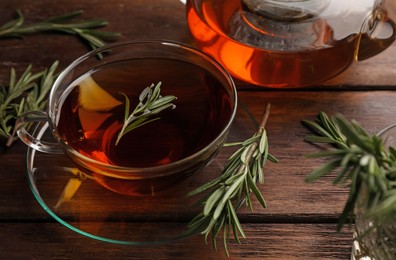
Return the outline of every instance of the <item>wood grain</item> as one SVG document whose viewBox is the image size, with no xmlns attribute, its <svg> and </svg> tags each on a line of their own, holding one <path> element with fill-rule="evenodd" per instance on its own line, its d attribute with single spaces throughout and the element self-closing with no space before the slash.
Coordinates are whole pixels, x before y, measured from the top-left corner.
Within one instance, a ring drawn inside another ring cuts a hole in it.
<svg viewBox="0 0 396 260">
<path fill-rule="evenodd" d="M 230 248 L 231 258 L 226 258 L 221 247 L 217 253 L 207 248 L 202 238 L 198 236 L 164 245 L 148 246 L 126 246 L 109 244 L 84 237 L 70 230 L 53 220 L 38 203 L 30 190 L 26 175 L 26 146 L 19 142 L 9 149 L 0 151 L 0 256 L 4 259 L 77 259 L 86 257 L 94 259 L 260 259 L 350 259 L 352 230 L 346 228 L 340 233 L 335 232 L 337 219 L 343 207 L 347 194 L 347 189 L 331 185 L 332 174 L 312 184 L 307 184 L 304 179 L 311 170 L 321 164 L 322 160 L 306 159 L 305 154 L 317 151 L 316 147 L 303 142 L 303 137 L 309 132 L 299 123 L 303 119 L 314 119 L 320 110 L 332 114 L 340 112 L 350 119 L 356 119 L 371 133 L 375 133 L 394 121 L 396 93 L 396 69 L 395 65 L 396 47 L 394 43 L 389 49 L 369 60 L 357 63 L 337 77 L 318 86 L 302 89 L 288 90 L 266 89 L 237 81 L 239 99 L 251 112 L 255 118 L 259 119 L 267 102 L 271 103 L 272 109 L 267 128 L 271 151 L 281 162 L 277 164 L 270 163 L 265 167 L 266 183 L 260 187 L 268 203 L 268 208 L 262 209 L 254 200 L 254 212 L 242 209 L 238 212 L 247 236 L 240 246 L 231 241 Z M 184 7 L 178 0 L 145 1 L 141 0 L 61 0 L 57 1 L 1 0 L 0 5 L 0 24 L 10 21 L 18 8 L 25 14 L 27 23 L 41 20 L 47 17 L 81 9 L 85 13 L 80 19 L 103 18 L 110 23 L 104 30 L 122 32 L 121 40 L 167 39 L 194 45 L 185 20 Z M 60 60 L 60 70 L 90 49 L 73 36 L 50 33 L 41 33 L 27 36 L 23 39 L 0 39 L 0 85 L 7 81 L 10 69 L 14 66 L 19 74 L 31 63 L 36 71 L 51 65 L 53 61 Z M 124 217 L 138 227 L 142 224 L 142 229 L 127 230 L 127 232 L 142 232 L 150 220 L 152 230 L 160 223 L 185 224 L 198 210 L 181 203 L 179 198 L 157 200 L 157 207 L 147 207 L 145 214 L 135 215 L 125 209 L 127 204 L 121 206 L 119 216 Z M 95 220 L 109 218 L 101 206 L 102 196 L 93 196 L 88 203 L 78 204 L 80 217 L 84 217 L 87 225 L 96 226 Z M 196 176 L 181 190 L 182 194 L 193 186 L 206 182 L 219 173 L 229 151 L 223 153 L 202 173 Z M 245 138 L 253 132 L 252 128 L 239 115 L 233 126 L 235 139 Z M 60 185 L 44 189 L 47 195 L 63 189 Z M 52 157 L 43 157 L 41 164 L 50 169 Z M 119 228 L 117 224 L 110 221 L 107 227 Z M 108 192 L 101 189 L 100 194 Z"/>
<path fill-rule="evenodd" d="M 330 183 L 330 177 L 322 179 L 313 185 L 305 183 L 304 179 L 308 172 L 318 165 L 318 161 L 304 158 L 304 154 L 315 151 L 314 147 L 302 141 L 303 136 L 309 132 L 300 125 L 300 119 L 313 119 L 318 111 L 324 110 L 330 113 L 341 111 L 347 116 L 361 121 L 368 131 L 375 133 L 390 122 L 393 112 L 389 107 L 396 95 L 393 91 L 349 92 L 319 92 L 301 91 L 297 92 L 269 91 L 254 92 L 244 91 L 239 94 L 241 100 L 252 112 L 256 119 L 260 117 L 264 102 L 272 103 L 272 111 L 268 125 L 268 132 L 271 145 L 271 152 L 279 158 L 280 164 L 268 164 L 266 171 L 266 184 L 261 187 L 268 203 L 268 209 L 262 209 L 254 202 L 255 212 L 243 210 L 239 212 L 241 221 L 255 232 L 244 242 L 254 247 L 258 241 L 275 241 L 271 244 L 262 246 L 269 249 L 257 248 L 253 250 L 244 246 L 235 245 L 231 247 L 237 256 L 253 257 L 252 252 L 265 259 L 284 259 L 298 257 L 306 259 L 314 259 L 324 252 L 323 258 L 345 259 L 351 244 L 349 244 L 351 231 L 343 237 L 344 248 L 342 254 L 337 246 L 330 246 L 326 243 L 338 243 L 339 236 L 335 231 L 335 224 L 343 206 L 347 194 L 344 189 L 333 187 Z M 16 228 L 22 228 L 28 222 L 39 222 L 38 226 L 50 226 L 54 233 L 50 236 L 56 241 L 64 241 L 64 233 L 58 234 L 64 227 L 57 223 L 47 224 L 52 221 L 48 214 L 42 210 L 31 194 L 26 181 L 23 164 L 25 147 L 20 142 L 1 156 L 6 169 L 0 176 L 2 186 L 0 200 L 1 221 L 6 226 L 11 223 Z M 169 212 L 175 213 L 172 218 L 183 221 L 190 219 L 194 210 L 172 201 L 163 200 L 158 207 L 153 208 L 147 214 L 162 214 L 163 219 L 170 218 Z M 104 197 L 95 197 L 91 203 L 83 207 L 87 216 L 103 217 L 103 209 L 95 206 Z M 195 180 L 199 183 L 206 181 L 219 170 L 219 165 L 213 165 L 207 169 L 209 175 L 203 174 Z M 284 241 L 294 241 L 290 236 L 296 236 L 296 248 L 284 249 Z M 319 243 L 317 248 L 307 250 L 300 243 Z M 248 130 L 239 126 L 238 135 L 246 136 Z M 50 235 L 40 229 L 35 230 L 37 236 Z M 310 234 L 305 237 L 300 233 L 305 232 L 319 232 L 320 236 Z M 268 225 L 282 229 L 277 231 L 264 229 Z M 317 227 L 331 226 L 332 229 L 317 231 Z M 159 248 L 154 254 L 165 254 Z M 293 225 L 300 228 L 298 233 Z M 264 236 L 263 233 L 269 233 L 270 237 Z M 11 246 L 6 252 L 12 252 Z M 96 250 L 102 251 L 100 245 Z M 189 251 L 184 254 L 194 254 Z M 326 233 L 323 239 L 322 232 Z"/>
<path fill-rule="evenodd" d="M 64 227 L 59 228 L 58 223 L 42 223 L 38 225 L 34 223 L 17 224 L 13 223 L 0 223 L 0 237 L 3 241 L 0 245 L 0 256 L 7 259 L 33 259 L 78 259 L 82 258 L 97 259 L 208 259 L 346 259 L 350 258 L 351 232 L 347 230 L 341 233 L 335 233 L 335 225 L 331 224 L 247 224 L 243 226 L 248 237 L 242 240 L 241 244 L 229 243 L 230 258 L 226 256 L 220 240 L 217 252 L 211 249 L 211 245 L 205 245 L 202 237 L 197 236 L 167 244 L 151 246 L 136 246 L 116 245 L 102 242 L 80 236 Z"/>
<path fill-rule="evenodd" d="M 280 160 L 279 164 L 268 163 L 266 167 L 266 184 L 262 186 L 263 192 L 269 203 L 268 209 L 260 210 L 253 214 L 246 212 L 249 216 L 262 214 L 278 218 L 280 215 L 289 214 L 297 218 L 303 218 L 313 215 L 334 219 L 340 212 L 347 194 L 343 189 L 333 187 L 330 183 L 331 176 L 318 181 L 315 185 L 305 183 L 304 179 L 306 175 L 319 164 L 320 160 L 305 158 L 305 154 L 317 151 L 315 147 L 302 141 L 304 136 L 309 133 L 299 122 L 303 119 L 309 119 L 313 120 L 319 111 L 325 111 L 331 114 L 341 112 L 348 118 L 358 120 L 370 133 L 375 133 L 389 124 L 394 123 L 392 105 L 396 97 L 396 92 L 391 91 L 349 92 L 328 91 L 317 92 L 301 91 L 297 92 L 271 91 L 254 92 L 245 91 L 238 94 L 241 100 L 258 120 L 261 115 L 265 104 L 269 102 L 273 105 L 267 128 L 270 144 L 270 151 Z M 0 199 L 1 205 L 8 205 L 9 207 L 0 208 L 0 219 L 15 215 L 31 217 L 35 212 L 34 207 L 32 212 L 26 211 L 26 203 L 33 200 L 26 182 L 24 161 L 26 148 L 23 144 L 19 143 L 5 153 L 1 155 L 1 161 L 6 165 L 4 174 L 0 175 L 2 186 Z M 217 160 L 203 173 L 197 176 L 194 180 L 197 184 L 206 182 L 217 172 L 221 171 L 221 164 L 232 150 L 229 149 L 227 153 L 221 154 Z M 238 130 L 234 138 L 240 140 L 246 139 L 254 131 L 252 127 L 243 128 L 235 124 Z M 20 193 L 15 194 L 13 205 L 8 201 L 7 194 L 15 193 L 13 187 L 19 187 Z M 336 201 L 335 205 L 330 207 L 324 207 L 327 201 Z M 51 157 L 40 155 L 43 159 L 43 163 L 50 161 Z M 164 208 L 170 207 L 165 201 Z M 235 123 L 244 123 L 237 119 Z M 28 195 L 28 199 L 23 197 Z"/>
<path fill-rule="evenodd" d="M 27 0 L 3 0 L 0 4 L 0 24 L 7 22 L 15 15 L 15 10 L 20 9 L 26 16 L 26 23 L 38 21 L 45 18 L 77 10 L 85 10 L 82 19 L 104 18 L 110 23 L 104 30 L 121 32 L 123 36 L 118 40 L 122 41 L 156 39 L 162 39 L 173 40 L 195 45 L 187 27 L 184 6 L 179 0 L 162 0 L 148 3 L 142 0 L 129 1 L 125 0 L 95 0 L 91 1 L 63 0 L 54 2 L 50 0 L 31 1 Z M 73 36 L 48 33 L 42 33 L 25 37 L 24 40 L 18 39 L 10 39 L 0 40 L 0 82 L 7 80 L 10 68 L 15 66 L 19 72 L 31 63 L 38 69 L 50 66 L 56 59 L 61 61 L 60 67 L 64 68 L 76 58 L 86 53 L 89 49 Z M 395 62 L 396 52 L 396 43 L 389 48 L 371 59 L 356 63 L 345 72 L 333 79 L 318 86 L 314 86 L 311 88 L 349 89 L 395 89 L 396 75 L 396 67 L 391 65 Z M 241 88 L 250 88 L 253 86 L 240 83 Z"/>
</svg>

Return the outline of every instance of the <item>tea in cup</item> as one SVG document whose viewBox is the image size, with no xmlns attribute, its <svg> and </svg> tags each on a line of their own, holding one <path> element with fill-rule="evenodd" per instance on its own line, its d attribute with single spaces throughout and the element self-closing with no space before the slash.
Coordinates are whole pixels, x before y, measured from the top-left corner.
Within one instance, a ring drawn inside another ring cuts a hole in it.
<svg viewBox="0 0 396 260">
<path fill-rule="evenodd" d="M 48 143 L 31 137 L 23 126 L 18 129 L 18 135 L 25 143 L 37 150 L 49 153 L 66 153 L 82 172 L 92 175 L 99 184 L 118 193 L 129 195 L 155 194 L 159 191 L 169 187 L 205 167 L 213 158 L 223 145 L 235 115 L 237 102 L 236 89 L 231 77 L 220 64 L 212 58 L 198 50 L 175 42 L 154 41 L 121 43 L 102 48 L 82 56 L 65 69 L 56 80 L 50 94 L 47 113 L 32 112 L 21 117 L 20 122 L 31 121 L 48 122 L 51 132 L 57 143 Z M 174 109 L 165 109 L 147 122 L 118 138 L 127 116 L 142 99 L 142 93 L 160 84 L 160 96 L 175 96 Z M 97 54 L 102 54 L 104 59 L 98 59 Z"/>
</svg>

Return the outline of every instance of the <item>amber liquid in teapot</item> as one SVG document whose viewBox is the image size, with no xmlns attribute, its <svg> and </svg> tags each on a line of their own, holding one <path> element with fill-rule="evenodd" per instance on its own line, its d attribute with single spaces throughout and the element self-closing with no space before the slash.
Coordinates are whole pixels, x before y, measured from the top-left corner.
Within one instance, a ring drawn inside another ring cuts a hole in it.
<svg viewBox="0 0 396 260">
<path fill-rule="evenodd" d="M 303 87 L 320 83 L 337 75 L 346 69 L 355 60 L 361 60 L 371 57 L 385 49 L 395 40 L 395 34 L 396 4 L 391 1 L 365 0 L 229 0 L 188 0 L 187 5 L 187 20 L 191 33 L 202 50 L 216 58 L 235 77 L 247 82 L 263 86 L 281 88 Z"/>
</svg>

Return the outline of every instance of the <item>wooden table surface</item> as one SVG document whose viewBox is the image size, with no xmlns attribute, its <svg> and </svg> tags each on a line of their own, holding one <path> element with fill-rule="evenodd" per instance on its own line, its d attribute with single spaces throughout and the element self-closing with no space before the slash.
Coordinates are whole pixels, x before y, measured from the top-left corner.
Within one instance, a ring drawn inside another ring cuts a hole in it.
<svg viewBox="0 0 396 260">
<path fill-rule="evenodd" d="M 272 110 L 267 129 L 272 153 L 280 160 L 280 164 L 269 164 L 266 168 L 266 183 L 261 187 L 269 208 L 261 209 L 256 201 L 254 213 L 242 209 L 239 213 L 247 238 L 240 243 L 230 242 L 230 259 L 350 259 L 352 240 L 352 228 L 345 227 L 340 233 L 336 231 L 337 219 L 343 207 L 347 193 L 345 189 L 331 186 L 330 176 L 312 184 L 305 183 L 304 178 L 309 172 L 320 164 L 320 160 L 306 159 L 303 155 L 316 150 L 301 139 L 309 132 L 300 125 L 301 119 L 313 119 L 321 110 L 331 113 L 342 112 L 345 116 L 358 120 L 369 132 L 374 133 L 395 121 L 396 81 L 396 44 L 374 58 L 354 64 L 349 70 L 322 85 L 309 88 L 290 90 L 264 89 L 238 82 L 239 96 L 256 118 L 260 117 L 266 102 L 271 102 Z M 0 258 L 5 259 L 222 259 L 227 259 L 222 248 L 216 252 L 204 243 L 203 237 L 197 236 L 167 244 L 146 246 L 134 246 L 110 244 L 82 236 L 53 220 L 37 202 L 29 187 L 26 176 L 26 146 L 19 142 L 0 155 Z M 27 22 L 37 21 L 43 18 L 76 10 L 85 10 L 83 18 L 103 18 L 109 21 L 108 30 L 122 32 L 121 40 L 165 39 L 194 44 L 185 20 L 185 12 L 183 4 L 176 0 L 145 1 L 141 0 L 36 0 L 1 0 L 0 5 L 0 25 L 10 20 L 18 9 L 24 13 Z M 29 64 L 34 64 L 34 70 L 40 70 L 59 60 L 62 69 L 79 56 L 87 52 L 87 48 L 75 37 L 58 34 L 39 33 L 20 39 L 0 39 L 0 83 L 5 84 L 8 80 L 10 68 L 14 66 L 19 73 Z M 179 220 L 184 221 L 183 214 L 190 217 L 192 209 L 177 205 L 170 205 L 181 209 Z M 95 210 L 87 207 L 86 211 Z"/>
</svg>

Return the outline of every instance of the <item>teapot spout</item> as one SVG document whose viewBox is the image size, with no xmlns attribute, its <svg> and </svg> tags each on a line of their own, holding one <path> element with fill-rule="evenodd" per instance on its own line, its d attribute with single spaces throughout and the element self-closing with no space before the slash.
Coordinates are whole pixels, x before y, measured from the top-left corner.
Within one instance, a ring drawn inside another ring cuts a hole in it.
<svg viewBox="0 0 396 260">
<path fill-rule="evenodd" d="M 374 56 L 380 53 L 386 49 L 395 41 L 396 37 L 396 4 L 392 1 L 378 1 L 370 15 L 365 19 L 362 25 L 361 30 L 357 38 L 357 43 L 355 51 L 355 60 L 360 61 L 365 60 Z"/>
</svg>

